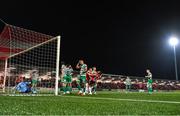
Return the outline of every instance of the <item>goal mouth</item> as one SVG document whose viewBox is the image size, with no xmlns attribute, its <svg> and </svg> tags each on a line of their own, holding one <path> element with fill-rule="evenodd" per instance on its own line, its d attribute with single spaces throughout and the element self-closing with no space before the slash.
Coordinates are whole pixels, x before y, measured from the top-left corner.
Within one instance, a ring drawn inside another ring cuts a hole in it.
<svg viewBox="0 0 180 116">
<path fill-rule="evenodd" d="M 0 48 L 0 60 L 2 64 L 2 67 L 0 67 L 0 71 L 2 71 L 3 83 L 3 92 L 9 93 L 10 94 L 12 90 L 11 90 L 14 86 L 19 92 L 18 88 L 21 85 L 19 84 L 24 82 L 29 83 L 26 85 L 28 89 L 27 91 L 31 91 L 32 93 L 36 93 L 38 92 L 38 88 L 47 88 L 48 91 L 49 89 L 49 93 L 58 95 L 58 84 L 59 72 L 60 50 L 60 36 L 55 37 L 37 32 L 31 30 L 25 29 L 18 27 L 12 25 L 6 24 L 0 36 Z M 52 76 L 51 72 L 55 72 Z"/>
</svg>

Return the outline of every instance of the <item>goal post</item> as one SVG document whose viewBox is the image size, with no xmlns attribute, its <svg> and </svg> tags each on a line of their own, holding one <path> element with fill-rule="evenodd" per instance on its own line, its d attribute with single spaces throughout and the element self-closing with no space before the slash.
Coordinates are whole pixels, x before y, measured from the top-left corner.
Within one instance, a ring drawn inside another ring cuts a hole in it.
<svg viewBox="0 0 180 116">
<path fill-rule="evenodd" d="M 60 57 L 60 45 L 61 37 L 59 36 L 54 37 L 33 31 L 17 27 L 10 25 L 6 25 L 5 29 L 3 31 L 0 35 L 0 49 L 0 54 L 2 54 L 2 56 L 0 56 L 0 60 L 4 59 L 3 60 L 4 64 L 4 68 L 0 70 L 4 69 L 3 76 L 4 76 L 3 87 L 3 92 L 8 93 L 6 94 L 16 93 L 16 90 L 18 94 L 22 92 L 21 90 L 17 90 L 19 86 L 20 83 L 27 83 L 27 89 L 26 93 L 47 94 L 51 94 L 58 95 L 59 90 Z"/>
<path fill-rule="evenodd" d="M 60 64 L 59 66 L 60 62 L 60 38 L 61 40 L 60 36 L 57 36 L 57 54 L 56 59 L 57 57 L 56 62 L 56 74 L 55 87 L 55 95 L 58 95 L 58 83 L 59 77 L 60 73 L 59 75 L 60 68 L 59 70 Z"/>
<path fill-rule="evenodd" d="M 5 66 L 4 71 L 4 75 L 3 88 L 3 93 L 5 93 L 6 80 L 7 74 L 7 67 L 8 59 L 5 59 Z"/>
</svg>

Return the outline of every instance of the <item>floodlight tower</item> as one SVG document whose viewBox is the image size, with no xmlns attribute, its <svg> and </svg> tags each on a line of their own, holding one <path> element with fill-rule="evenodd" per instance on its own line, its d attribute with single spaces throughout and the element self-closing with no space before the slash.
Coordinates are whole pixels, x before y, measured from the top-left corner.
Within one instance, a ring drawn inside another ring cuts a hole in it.
<svg viewBox="0 0 180 116">
<path fill-rule="evenodd" d="M 178 77 L 177 66 L 176 53 L 176 46 L 178 45 L 178 41 L 179 42 L 177 37 L 173 36 L 171 38 L 170 36 L 169 43 L 172 47 L 173 45 L 174 53 L 174 59 L 175 69 L 175 73 L 176 79 L 178 82 Z"/>
</svg>

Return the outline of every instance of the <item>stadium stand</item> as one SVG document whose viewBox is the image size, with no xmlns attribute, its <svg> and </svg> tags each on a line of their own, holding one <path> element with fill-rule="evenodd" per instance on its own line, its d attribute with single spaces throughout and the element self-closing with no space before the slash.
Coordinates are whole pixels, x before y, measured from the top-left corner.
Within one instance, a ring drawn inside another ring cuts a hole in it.
<svg viewBox="0 0 180 116">
<path fill-rule="evenodd" d="M 110 89 L 108 90 L 115 89 L 125 89 L 125 85 L 124 82 L 126 78 L 126 76 L 117 75 L 116 78 L 113 74 L 111 78 L 111 75 L 104 74 L 104 76 L 103 74 L 101 80 L 98 80 L 98 89 Z M 153 90 L 168 90 L 166 91 L 171 90 L 180 90 L 180 85 L 179 81 L 171 80 L 155 79 L 153 79 Z M 132 85 L 131 89 L 134 90 L 144 90 L 148 89 L 146 87 L 147 80 L 145 78 L 141 77 L 131 77 L 130 76 Z"/>
<path fill-rule="evenodd" d="M 110 90 L 117 89 L 121 89 L 119 90 L 125 89 L 125 83 L 124 83 L 127 76 L 120 75 L 102 74 L 102 77 L 98 80 L 97 81 L 97 89 L 100 90 L 106 89 L 110 91 Z M 158 90 L 156 91 L 163 90 L 167 91 L 174 90 L 180 90 L 180 83 L 179 81 L 171 80 L 153 79 L 153 90 Z M 131 79 L 131 84 L 132 82 L 131 89 L 132 91 L 147 90 L 147 89 L 146 85 L 147 81 L 145 78 L 141 77 L 130 77 Z M 38 87 L 48 88 L 52 88 L 56 85 L 54 85 L 55 81 L 55 76 L 53 73 L 49 75 L 48 73 L 43 76 L 40 78 L 42 79 L 38 80 L 42 82 L 38 83 Z M 14 83 L 15 81 L 16 83 L 16 84 L 20 81 L 22 77 L 19 77 L 18 79 L 17 75 L 13 75 L 10 80 L 10 86 L 15 86 Z M 75 88 L 77 87 L 76 81 L 77 75 L 78 77 L 78 72 L 75 72 L 73 76 L 73 78 L 72 87 Z M 1 75 L 0 82 L 3 82 L 3 76 Z M 28 82 L 32 81 L 29 79 L 27 79 Z M 59 87 L 61 87 L 62 86 L 60 82 Z M 0 74 L 4 73 L 2 72 L 0 73 Z"/>
</svg>

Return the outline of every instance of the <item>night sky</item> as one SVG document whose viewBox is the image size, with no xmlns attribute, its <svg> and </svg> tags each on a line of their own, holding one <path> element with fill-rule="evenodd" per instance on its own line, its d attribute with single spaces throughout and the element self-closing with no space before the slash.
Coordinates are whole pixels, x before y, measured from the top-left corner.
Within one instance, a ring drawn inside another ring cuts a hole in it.
<svg viewBox="0 0 180 116">
<path fill-rule="evenodd" d="M 168 38 L 172 35 L 180 36 L 180 2 L 171 0 L 168 1 L 164 0 L 145 0 L 141 1 L 133 0 L 120 0 L 116 2 L 99 0 L 93 1 L 88 1 L 84 0 L 80 1 L 74 0 L 70 1 L 66 0 L 62 1 L 44 0 L 39 0 L 27 2 L 27 0 L 11 0 L 4 2 L 1 1 L 0 12 L 0 18 L 10 24 L 33 30 L 55 36 L 60 34 L 62 38 L 61 45 L 61 60 L 62 60 L 75 66 L 79 58 L 80 59 L 84 59 L 89 66 L 97 66 L 100 71 L 107 73 L 139 76 L 144 76 L 146 68 L 148 68 L 152 71 L 154 78 L 171 79 L 175 79 L 174 69 L 173 48 L 168 43 Z M 180 70 L 180 44 L 177 48 L 177 57 L 178 67 Z"/>
</svg>

